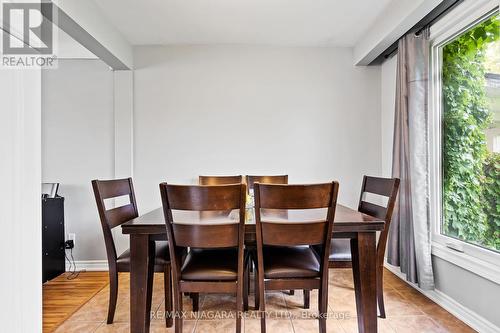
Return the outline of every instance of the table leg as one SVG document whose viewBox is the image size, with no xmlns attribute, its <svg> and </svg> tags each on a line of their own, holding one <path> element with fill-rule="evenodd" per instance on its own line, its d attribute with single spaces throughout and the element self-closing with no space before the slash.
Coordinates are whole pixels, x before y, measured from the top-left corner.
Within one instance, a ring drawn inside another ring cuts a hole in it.
<svg viewBox="0 0 500 333">
<path fill-rule="evenodd" d="M 130 234 L 130 254 L 131 258 L 130 267 L 130 331 L 136 333 L 148 333 L 150 324 L 150 316 L 152 289 L 152 283 L 154 274 L 154 241 L 149 240 L 149 235 L 137 234 Z"/>
<path fill-rule="evenodd" d="M 352 264 L 356 299 L 356 303 L 358 323 L 358 329 L 360 333 L 377 333 L 377 320 L 376 275 L 376 232 L 359 232 L 356 238 L 351 239 Z"/>
</svg>

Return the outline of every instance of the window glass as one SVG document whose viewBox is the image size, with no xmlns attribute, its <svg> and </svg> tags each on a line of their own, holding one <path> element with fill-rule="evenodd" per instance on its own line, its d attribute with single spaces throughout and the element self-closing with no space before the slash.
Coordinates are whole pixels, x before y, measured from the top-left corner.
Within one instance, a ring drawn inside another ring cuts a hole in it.
<svg viewBox="0 0 500 333">
<path fill-rule="evenodd" d="M 440 54 L 442 55 L 442 164 L 442 206 L 443 216 L 441 230 L 442 234 L 500 252 L 500 23 L 498 12 L 480 22 L 442 46 Z"/>
</svg>

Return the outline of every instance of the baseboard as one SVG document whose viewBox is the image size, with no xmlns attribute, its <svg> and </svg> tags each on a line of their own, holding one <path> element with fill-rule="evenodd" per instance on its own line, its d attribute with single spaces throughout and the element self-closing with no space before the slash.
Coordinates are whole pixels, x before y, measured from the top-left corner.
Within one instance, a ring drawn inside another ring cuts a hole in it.
<svg viewBox="0 0 500 333">
<path fill-rule="evenodd" d="M 76 271 L 108 271 L 108 264 L 107 260 L 82 260 L 80 261 L 75 261 L 76 269 Z M 66 270 L 69 271 L 73 271 L 74 269 L 72 265 L 70 268 L 70 264 L 69 261 L 66 261 Z"/>
<path fill-rule="evenodd" d="M 452 298 L 438 290 L 423 290 L 419 288 L 417 284 L 406 281 L 405 274 L 400 271 L 399 267 L 393 266 L 385 262 L 385 267 L 412 287 L 427 297 L 475 330 L 482 333 L 496 333 L 500 332 L 500 328 L 475 312 L 464 306 Z"/>
</svg>

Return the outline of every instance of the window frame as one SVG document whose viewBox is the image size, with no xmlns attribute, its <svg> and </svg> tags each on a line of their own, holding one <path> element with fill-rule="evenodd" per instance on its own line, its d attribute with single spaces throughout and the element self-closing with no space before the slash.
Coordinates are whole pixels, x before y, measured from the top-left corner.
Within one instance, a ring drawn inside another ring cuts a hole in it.
<svg viewBox="0 0 500 333">
<path fill-rule="evenodd" d="M 465 31 L 492 15 L 499 12 L 499 4 L 497 0 L 478 0 L 474 1 L 465 1 L 442 19 L 431 27 L 430 73 L 429 88 L 430 93 L 428 125 L 429 130 L 430 176 L 430 189 L 429 193 L 432 249 L 432 254 L 495 282 L 500 284 L 500 253 L 445 235 L 441 233 L 443 219 L 442 210 L 442 115 L 443 108 L 442 101 L 442 85 L 441 78 L 442 58 L 441 54 L 442 46 Z"/>
</svg>

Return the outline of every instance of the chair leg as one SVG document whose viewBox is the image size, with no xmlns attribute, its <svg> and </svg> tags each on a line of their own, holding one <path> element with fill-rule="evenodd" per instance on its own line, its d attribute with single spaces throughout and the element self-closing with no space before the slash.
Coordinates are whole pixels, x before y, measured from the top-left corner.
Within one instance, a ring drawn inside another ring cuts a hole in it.
<svg viewBox="0 0 500 333">
<path fill-rule="evenodd" d="M 266 319 L 265 302 L 263 292 L 262 292 L 260 296 L 259 310 L 261 322 L 261 333 L 266 333 Z"/>
<path fill-rule="evenodd" d="M 255 274 L 254 279 L 254 289 L 255 299 L 254 310 L 259 310 L 260 302 L 260 297 L 259 278 L 259 274 L 257 265 L 255 265 L 255 269 L 254 270 Z"/>
<path fill-rule="evenodd" d="M 164 283 L 165 305 L 165 310 L 166 326 L 167 328 L 172 327 L 173 323 L 172 316 L 172 294 L 171 271 L 171 265 L 165 265 L 164 279 Z"/>
<path fill-rule="evenodd" d="M 109 272 L 110 284 L 109 304 L 108 309 L 107 324 L 111 324 L 113 323 L 116 306 L 118 293 L 118 273 L 115 269 L 111 268 Z"/>
<path fill-rule="evenodd" d="M 240 278 L 240 282 L 239 280 L 237 284 L 236 303 L 236 333 L 241 333 L 242 312 L 243 304 L 244 283 L 242 283 L 245 278 L 246 274 L 246 269 L 244 269 L 242 278 L 241 276 Z"/>
<path fill-rule="evenodd" d="M 182 315 L 183 307 L 182 292 L 179 292 L 177 287 L 174 284 L 174 305 L 175 303 L 174 310 L 174 323 L 175 333 L 182 333 L 183 329 L 183 322 Z"/>
<path fill-rule="evenodd" d="M 304 309 L 309 309 L 310 307 L 310 290 L 305 290 L 304 288 L 303 292 L 304 304 Z"/>
<path fill-rule="evenodd" d="M 248 303 L 249 289 L 249 283 L 250 267 L 251 263 L 249 259 L 245 266 L 244 272 L 243 291 L 243 311 L 247 312 L 249 309 Z"/>
<path fill-rule="evenodd" d="M 380 317 L 381 318 L 386 318 L 384 302 L 383 287 L 383 266 L 378 267 L 377 278 L 377 299 Z"/>
<path fill-rule="evenodd" d="M 193 312 L 198 312 L 199 310 L 199 293 L 190 293 L 190 296 L 192 300 L 192 304 Z"/>
<path fill-rule="evenodd" d="M 318 303 L 319 315 L 319 332 L 322 333 L 326 333 L 326 328 L 327 310 L 328 304 L 327 306 L 328 294 L 328 288 L 326 285 L 326 288 L 320 288 L 318 292 L 318 299 L 319 305 Z"/>
<path fill-rule="evenodd" d="M 266 333 L 266 321 L 265 300 L 265 289 L 263 281 L 263 276 L 261 279 L 260 275 L 258 280 L 260 285 L 259 286 L 259 311 L 261 318 L 261 333 Z"/>
</svg>

